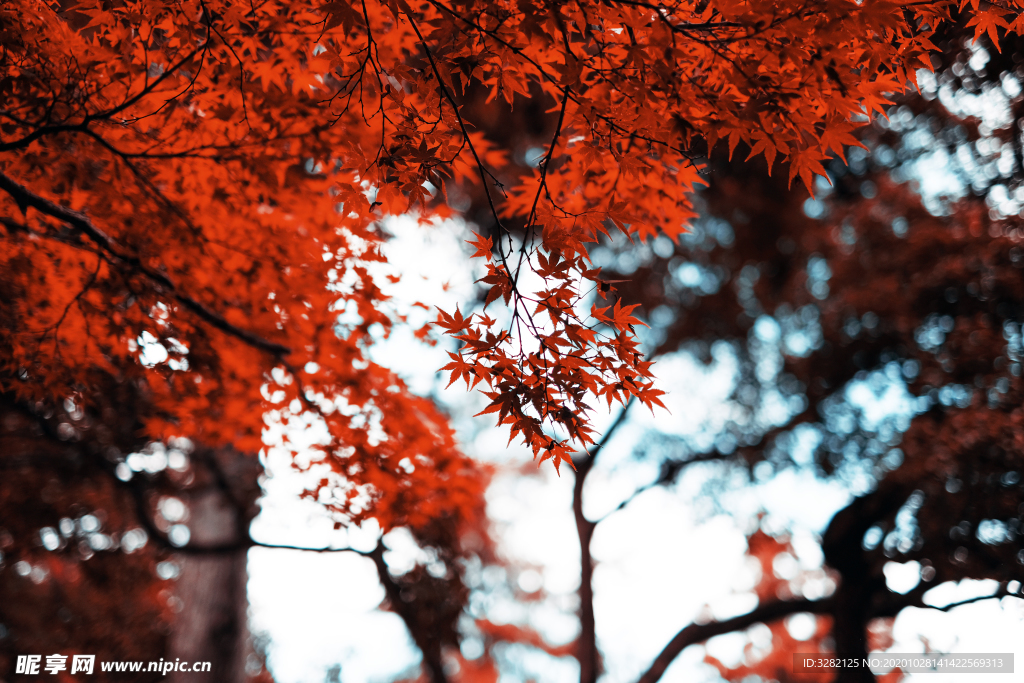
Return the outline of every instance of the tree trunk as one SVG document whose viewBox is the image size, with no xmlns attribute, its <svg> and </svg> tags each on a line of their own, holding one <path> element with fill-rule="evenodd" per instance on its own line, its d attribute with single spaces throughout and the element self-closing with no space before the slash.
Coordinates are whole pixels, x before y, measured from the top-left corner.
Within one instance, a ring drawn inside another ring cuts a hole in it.
<svg viewBox="0 0 1024 683">
<path fill-rule="evenodd" d="M 868 653 L 866 630 L 871 614 L 873 600 L 886 592 L 884 577 L 873 572 L 871 564 L 862 547 L 862 539 L 869 528 L 878 522 L 894 515 L 906 500 L 912 489 L 899 482 L 883 481 L 875 491 L 855 499 L 833 517 L 824 535 L 822 546 L 827 564 L 839 572 L 841 580 L 833 600 L 833 634 L 836 656 L 851 657 L 861 663 Z M 874 683 L 877 679 L 867 667 L 838 668 L 834 683 Z"/>
<path fill-rule="evenodd" d="M 243 683 L 249 679 L 246 669 L 247 660 L 254 654 L 248 627 L 247 572 L 247 551 L 242 544 L 256 511 L 255 502 L 259 493 L 258 479 L 261 469 L 256 458 L 227 450 L 197 454 L 193 461 L 196 469 L 206 466 L 209 484 L 198 488 L 188 501 L 191 543 L 197 545 L 229 544 L 235 542 L 243 546 L 239 550 L 206 555 L 182 555 L 177 559 L 181 566 L 176 589 L 180 610 L 169 644 L 168 659 L 191 663 L 210 662 L 210 672 L 171 672 L 166 679 L 172 683 L 195 683 L 202 680 L 219 683 Z"/>
<path fill-rule="evenodd" d="M 593 456 L 581 461 L 577 468 L 573 499 L 573 511 L 579 538 L 581 568 L 580 586 L 578 592 L 580 600 L 579 614 L 581 631 L 577 644 L 576 657 L 580 665 L 580 683 L 596 683 L 601 671 L 601 663 L 596 641 L 596 623 L 594 611 L 593 579 L 594 563 L 591 551 L 591 542 L 596 524 L 585 517 L 583 513 L 583 494 L 585 479 L 593 464 Z"/>
</svg>

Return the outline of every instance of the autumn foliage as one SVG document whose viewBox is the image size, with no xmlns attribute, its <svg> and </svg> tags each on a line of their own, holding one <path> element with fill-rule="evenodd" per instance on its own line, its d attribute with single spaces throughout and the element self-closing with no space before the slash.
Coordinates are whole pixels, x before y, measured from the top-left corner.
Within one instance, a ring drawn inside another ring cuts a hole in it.
<svg viewBox="0 0 1024 683">
<path fill-rule="evenodd" d="M 861 141 L 857 131 L 917 84 L 917 69 L 932 69 L 938 41 L 956 27 L 996 48 L 1024 30 L 1020 2 L 814 0 L 661 2 L 606 0 L 244 1 L 240 0 L 8 0 L 0 11 L 0 389 L 16 414 L 61 404 L 110 431 L 111 416 L 131 403 L 132 437 L 93 430 L 96 452 L 138 447 L 136 440 L 187 437 L 206 447 L 258 453 L 267 424 L 324 425 L 327 436 L 312 461 L 296 460 L 322 477 L 309 494 L 334 514 L 339 526 L 376 519 L 385 531 L 402 525 L 460 559 L 460 535 L 472 530 L 488 553 L 482 496 L 490 472 L 462 452 L 444 412 L 371 357 L 373 345 L 406 322 L 384 290 L 391 274 L 382 253 L 387 216 L 414 214 L 424 226 L 460 215 L 458 197 L 469 197 L 477 234 L 471 242 L 483 271 L 480 307 L 469 300 L 417 334 L 431 342 L 439 330 L 458 341 L 444 369 L 450 380 L 483 390 L 490 414 L 542 462 L 591 466 L 598 437 L 589 414 L 618 405 L 663 406 L 652 363 L 636 337 L 644 301 L 593 265 L 592 246 L 622 234 L 635 244 L 663 235 L 677 242 L 699 213 L 694 192 L 708 181 L 711 159 L 741 155 L 767 174 L 781 173 L 791 202 Z M 461 575 L 391 577 L 378 552 L 373 558 L 397 611 L 403 590 L 431 597 L 460 590 Z M 513 148 L 494 128 L 529 107 L 541 107 L 531 143 Z M 425 652 L 452 645 L 458 634 L 423 622 L 415 639 Z M 557 653 L 534 633 L 480 621 L 487 637 L 520 640 Z M 745 194 L 733 176 L 710 197 L 738 204 Z M 881 183 L 886 200 L 921 211 L 902 189 Z M 869 223 L 879 204 L 836 208 Z M 1009 243 L 995 241 L 990 256 L 1008 273 Z M 899 283 L 904 263 L 894 260 L 879 266 L 888 282 Z M 808 231 L 806 242 L 833 258 L 838 247 Z M 849 259 L 836 272 L 849 281 L 868 275 Z M 975 207 L 966 212 L 973 236 L 988 219 Z M 133 388 L 127 404 L 108 401 L 112 386 Z M 826 326 L 839 330 L 840 308 L 825 313 Z M 944 364 L 936 360 L 921 376 L 939 377 Z M 851 289 L 846 308 L 870 298 Z M 596 680 L 597 654 L 583 668 Z M 962 234 L 941 243 L 957 250 Z"/>
<path fill-rule="evenodd" d="M 256 450 L 267 414 L 286 420 L 311 412 L 330 429 L 322 455 L 335 475 L 318 493 L 328 505 L 355 522 L 375 514 L 385 526 L 430 516 L 461 499 L 451 492 L 478 487 L 472 465 L 458 455 L 443 416 L 365 356 L 375 337 L 398 323 L 372 274 L 382 236 L 376 225 L 384 215 L 416 211 L 424 222 L 452 214 L 445 201 L 448 187 L 477 183 L 493 213 L 475 246 L 488 263 L 487 300 L 503 299 L 511 316 L 441 314 L 438 325 L 466 342 L 450 367 L 453 377 L 486 384 L 499 420 L 555 464 L 592 441 L 587 400 L 659 402 L 649 365 L 637 350 L 630 305 L 584 309 L 591 291 L 609 287 L 587 260 L 587 244 L 615 229 L 646 239 L 660 232 L 675 238 L 694 214 L 689 196 L 700 177 L 701 154 L 719 141 L 789 162 L 789 176 L 809 184 L 829 154 L 841 154 L 864 115 L 876 112 L 928 62 L 929 38 L 956 9 L 946 3 L 828 2 L 747 3 L 412 3 L 81 2 L 64 5 L 18 0 L 3 7 L 3 165 L 6 385 L 27 396 L 87 395 L 82 373 L 91 366 L 146 379 L 155 409 L 146 427 L 154 437 L 182 433 Z M 554 125 L 544 154 L 530 173 L 508 176 L 508 154 L 489 142 L 463 113 L 468 89 L 511 107 L 526 96 L 549 102 Z M 1015 9 L 991 5 L 974 16 L 979 33 L 1005 26 Z M 425 465 L 408 472 L 398 462 L 411 452 Z M 341 310 L 359 320 L 338 330 Z M 155 344 L 161 360 L 140 362 Z"/>
</svg>

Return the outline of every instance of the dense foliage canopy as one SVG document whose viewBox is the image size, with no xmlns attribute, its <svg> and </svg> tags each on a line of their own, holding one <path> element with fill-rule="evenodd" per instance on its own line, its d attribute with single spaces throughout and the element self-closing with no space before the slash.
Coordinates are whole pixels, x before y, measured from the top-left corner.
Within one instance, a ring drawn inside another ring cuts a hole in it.
<svg viewBox="0 0 1024 683">
<path fill-rule="evenodd" d="M 477 245 L 489 264 L 487 301 L 501 297 L 511 308 L 511 321 L 444 313 L 438 323 L 466 343 L 451 365 L 452 375 L 489 386 L 493 411 L 542 456 L 561 462 L 578 445 L 591 443 L 588 397 L 657 403 L 649 364 L 636 348 L 630 304 L 584 312 L 578 307 L 595 287 L 609 287 L 587 260 L 587 245 L 614 227 L 643 238 L 685 232 L 703 154 L 719 140 L 789 162 L 789 176 L 810 183 L 829 153 L 841 155 L 863 115 L 881 111 L 888 93 L 902 91 L 928 61 L 931 37 L 956 15 L 948 3 L 824 2 L 754 3 L 407 3 L 81 2 L 64 6 L 26 0 L 4 4 L 3 161 L 6 386 L 27 397 L 86 395 L 90 368 L 146 378 L 153 409 L 146 422 L 151 435 L 186 434 L 248 450 L 258 450 L 265 415 L 315 413 L 331 431 L 324 453 L 337 475 L 320 493 L 329 504 L 356 521 L 373 513 L 386 525 L 432 516 L 475 485 L 439 413 L 365 356 L 368 345 L 396 321 L 369 268 L 378 258 L 380 216 L 416 209 L 424 220 L 449 215 L 448 190 L 477 182 L 493 213 Z M 509 152 L 486 139 L 477 121 L 499 102 L 512 108 L 519 98 L 551 103 L 550 140 L 532 172 L 517 175 L 509 167 Z M 992 4 L 974 14 L 977 31 L 996 35 L 1017 10 Z M 408 453 L 423 459 L 425 468 L 398 464 Z M 159 344 L 161 361 L 140 362 Z M 446 497 L 438 499 L 438 475 L 445 479 Z"/>
</svg>

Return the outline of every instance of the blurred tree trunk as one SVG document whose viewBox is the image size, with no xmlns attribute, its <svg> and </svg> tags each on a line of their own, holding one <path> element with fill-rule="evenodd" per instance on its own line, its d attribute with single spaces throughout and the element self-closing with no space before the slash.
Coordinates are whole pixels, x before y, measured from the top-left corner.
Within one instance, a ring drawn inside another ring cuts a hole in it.
<svg viewBox="0 0 1024 683">
<path fill-rule="evenodd" d="M 220 683 L 242 683 L 250 678 L 246 670 L 247 660 L 254 654 L 248 626 L 247 573 L 247 529 L 257 511 L 255 503 L 259 494 L 258 478 L 262 470 L 256 458 L 223 448 L 217 451 L 199 451 L 194 455 L 196 468 L 210 481 L 200 483 L 188 500 L 190 544 L 205 546 L 239 543 L 239 549 L 225 552 L 182 555 L 179 560 L 181 569 L 175 588 L 180 610 L 170 640 L 167 657 L 185 662 L 211 662 L 211 670 L 203 679 Z M 196 682 L 196 673 L 171 672 L 167 680 L 173 683 Z"/>
<path fill-rule="evenodd" d="M 887 593 L 884 577 L 876 574 L 862 546 L 863 535 L 875 524 L 896 514 L 912 490 L 901 482 L 890 479 L 882 482 L 875 491 L 857 498 L 834 516 L 824 535 L 822 546 L 827 564 L 840 573 L 840 582 L 833 599 L 833 636 L 835 640 L 835 653 L 841 657 L 852 657 L 860 661 L 868 655 L 867 629 L 876 597 Z M 837 668 L 835 683 L 873 683 L 876 679 L 870 669 L 863 667 Z"/>
</svg>

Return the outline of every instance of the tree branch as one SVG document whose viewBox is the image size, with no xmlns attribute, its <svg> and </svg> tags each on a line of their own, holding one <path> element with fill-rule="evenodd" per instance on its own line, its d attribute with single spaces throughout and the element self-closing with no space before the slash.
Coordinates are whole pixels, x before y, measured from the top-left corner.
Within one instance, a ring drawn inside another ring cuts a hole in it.
<svg viewBox="0 0 1024 683">
<path fill-rule="evenodd" d="M 925 604 L 919 600 L 909 605 L 925 609 L 931 609 L 944 612 L 948 612 L 957 607 L 982 601 L 993 599 L 1000 599 L 1004 597 L 1013 597 L 1024 600 L 1024 596 L 1008 591 L 1008 582 L 1001 582 L 995 592 L 991 594 L 979 596 L 955 602 L 942 606 L 936 606 Z"/>
<path fill-rule="evenodd" d="M 587 454 L 574 464 L 575 476 L 572 506 L 580 544 L 581 580 L 578 592 L 580 603 L 579 612 L 581 631 L 577 644 L 576 657 L 580 664 L 580 683 L 595 683 L 599 674 L 600 664 L 600 656 L 596 642 L 596 623 L 593 600 L 593 578 L 594 564 L 590 547 L 593 533 L 597 523 L 586 518 L 583 511 L 583 495 L 585 480 L 592 468 L 597 456 L 625 421 L 629 410 L 636 401 L 631 397 L 596 445 Z"/>
<path fill-rule="evenodd" d="M 439 649 L 432 647 L 423 637 L 423 629 L 409 603 L 403 599 L 401 586 L 394 580 L 386 563 L 383 558 L 383 554 L 387 548 L 381 539 L 375 549 L 365 555 L 372 559 L 377 570 L 378 576 L 391 606 L 397 614 L 401 617 L 409 632 L 423 656 L 423 666 L 426 670 L 431 683 L 447 683 L 448 679 L 444 669 Z"/>
<path fill-rule="evenodd" d="M 833 606 L 831 597 L 821 600 L 803 599 L 773 602 L 759 607 L 748 613 L 730 619 L 702 624 L 690 624 L 677 633 L 661 652 L 643 675 L 638 679 L 638 683 L 654 683 L 659 680 L 676 657 L 687 647 L 707 640 L 715 636 L 741 630 L 758 623 L 768 623 L 796 613 L 805 612 L 820 614 L 830 612 Z"/>
<path fill-rule="evenodd" d="M 351 552 L 366 557 L 370 556 L 370 552 L 364 551 L 349 547 L 330 547 L 316 548 L 283 544 L 272 544 L 255 541 L 250 536 L 248 547 L 255 547 L 273 549 L 283 549 L 317 553 Z"/>
<path fill-rule="evenodd" d="M 57 204 L 32 192 L 0 171 L 0 188 L 9 194 L 23 211 L 30 207 L 70 225 L 84 234 L 112 259 L 145 276 L 151 283 L 164 290 L 187 309 L 215 328 L 277 358 L 289 355 L 292 351 L 289 347 L 265 339 L 254 333 L 235 326 L 202 303 L 180 292 L 172 280 L 165 275 L 146 267 L 137 256 L 124 254 L 117 242 L 96 226 L 85 215 Z"/>
</svg>

